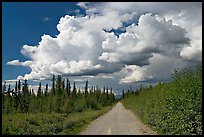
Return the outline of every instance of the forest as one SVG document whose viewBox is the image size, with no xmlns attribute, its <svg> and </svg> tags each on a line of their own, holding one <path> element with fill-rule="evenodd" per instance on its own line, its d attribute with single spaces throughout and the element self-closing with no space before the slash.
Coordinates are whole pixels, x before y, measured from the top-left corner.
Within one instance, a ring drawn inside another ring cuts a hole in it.
<svg viewBox="0 0 204 137">
<path fill-rule="evenodd" d="M 59 131 L 47 132 L 27 131 L 27 129 L 22 133 L 17 129 L 17 125 L 13 128 L 9 125 L 8 125 L 6 121 L 15 121 L 16 115 L 19 118 L 23 116 L 26 117 L 41 115 L 41 118 L 35 119 L 37 121 L 42 120 L 43 117 L 48 117 L 51 115 L 58 117 L 58 115 L 63 116 L 77 115 L 82 118 L 84 113 L 85 120 L 84 118 L 83 121 L 92 118 L 92 119 L 97 116 L 107 111 L 111 108 L 115 102 L 115 97 L 112 88 L 104 87 L 102 91 L 98 86 L 92 86 L 89 90 L 88 79 L 85 83 L 84 89 L 77 89 L 74 81 L 72 87 L 68 77 L 65 81 L 59 74 L 57 77 L 53 74 L 52 81 L 52 85 L 51 90 L 48 90 L 48 83 L 44 91 L 42 91 L 42 86 L 40 81 L 36 95 L 33 89 L 28 89 L 28 84 L 26 78 L 22 84 L 20 80 L 15 84 L 15 88 L 11 90 L 10 84 L 6 90 L 6 82 L 3 86 L 2 99 L 2 103 L 3 125 L 2 130 L 3 128 L 3 134 L 33 134 L 50 134 L 57 134 Z M 86 113 L 90 113 L 88 117 L 89 118 L 85 117 Z M 22 123 L 25 123 L 26 120 L 23 120 Z M 36 123 L 36 122 L 31 122 L 31 124 Z M 66 134 L 70 134 L 67 131 Z M 82 115 L 81 117 L 80 112 Z"/>
</svg>

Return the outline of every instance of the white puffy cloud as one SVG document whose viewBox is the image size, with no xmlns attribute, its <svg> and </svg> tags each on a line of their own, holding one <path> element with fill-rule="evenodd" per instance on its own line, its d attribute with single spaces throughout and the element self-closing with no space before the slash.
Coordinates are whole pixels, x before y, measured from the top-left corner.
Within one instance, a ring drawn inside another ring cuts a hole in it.
<svg viewBox="0 0 204 137">
<path fill-rule="evenodd" d="M 157 53 L 159 52 L 162 54 L 179 55 L 179 50 L 181 50 L 185 45 L 189 43 L 189 38 L 186 37 L 186 30 L 176 25 L 173 25 L 171 20 L 167 20 L 164 18 L 157 15 L 153 16 L 152 14 L 148 13 L 139 17 L 138 25 L 133 24 L 127 27 L 126 32 L 119 35 L 119 38 L 115 37 L 111 32 L 107 37 L 109 37 L 102 43 L 102 47 L 106 50 L 111 50 L 103 52 L 99 59 L 107 61 L 111 63 L 114 62 L 123 63 L 129 65 L 136 65 L 141 66 L 149 64 L 149 58 L 153 57 L 153 53 Z"/>
<path fill-rule="evenodd" d="M 141 66 L 131 65 L 127 66 L 121 70 L 122 71 L 117 73 L 124 73 L 127 75 L 119 81 L 121 82 L 119 83 L 124 83 L 141 82 L 147 81 L 152 82 L 163 81 L 167 81 L 171 80 L 173 72 L 173 71 L 175 68 L 180 69 L 188 66 L 189 65 L 188 63 L 183 61 L 182 58 L 178 58 L 177 56 L 173 56 L 163 55 L 158 53 L 154 53 L 152 58 L 149 60 L 150 64 L 145 66 L 139 67 Z"/>
<path fill-rule="evenodd" d="M 119 15 L 117 12 L 111 11 L 105 15 L 101 15 L 95 16 L 96 15 L 76 16 L 72 16 L 66 15 L 60 19 L 59 24 L 57 24 L 57 28 L 59 33 L 56 37 L 52 37 L 49 35 L 42 35 L 41 40 L 37 46 L 23 45 L 21 51 L 22 55 L 29 57 L 31 61 L 20 62 L 17 60 L 13 60 L 7 64 L 14 65 L 30 66 L 31 72 L 22 76 L 18 76 L 18 79 L 22 79 L 43 80 L 48 79 L 54 74 L 60 74 L 68 76 L 81 75 L 87 75 L 91 74 L 95 75 L 99 73 L 109 73 L 116 70 L 117 64 L 115 66 L 105 67 L 106 63 L 103 61 L 98 60 L 98 58 L 103 51 L 101 44 L 105 39 L 106 31 L 105 33 L 104 29 L 109 30 L 113 28 L 116 29 L 122 26 L 123 21 L 124 22 L 134 17 L 130 14 Z M 109 18 L 113 18 L 110 22 Z M 113 70 L 107 70 L 111 68 Z"/>
<path fill-rule="evenodd" d="M 125 83 L 158 80 L 166 80 L 170 78 L 172 70 L 176 67 L 185 67 L 188 61 L 196 62 L 202 61 L 202 31 L 201 6 L 197 3 L 146 3 L 141 2 L 127 3 L 94 3 L 84 2 L 76 4 L 85 10 L 87 15 L 78 15 L 74 16 L 66 15 L 60 18 L 59 22 L 56 27 L 59 33 L 55 38 L 48 35 L 43 35 L 38 45 L 31 46 L 27 45 L 22 45 L 21 53 L 30 59 L 24 62 L 17 60 L 9 61 L 7 65 L 18 65 L 30 67 L 31 72 L 22 76 L 18 76 L 18 79 L 23 79 L 42 80 L 49 79 L 54 74 L 60 74 L 64 76 L 82 76 L 87 75 L 92 76 L 96 79 L 106 78 L 115 82 Z M 126 31 L 122 33 L 116 36 L 117 31 L 122 29 Z"/>
<path fill-rule="evenodd" d="M 146 68 L 144 68 L 134 65 L 130 65 L 128 66 L 127 66 L 121 70 L 124 74 L 125 72 L 127 76 L 126 77 L 121 79 L 120 82 L 121 83 L 125 83 L 138 82 L 145 81 L 154 77 L 145 73 L 146 72 Z"/>
<path fill-rule="evenodd" d="M 167 13 L 166 14 L 165 16 L 169 19 L 175 20 L 174 21 L 174 23 L 186 29 L 187 33 L 187 35 L 190 39 L 191 40 L 189 45 L 184 47 L 181 51 L 180 54 L 180 55 L 184 60 L 191 61 L 196 61 L 201 62 L 202 60 L 202 12 L 201 8 L 202 9 L 201 5 L 199 6 L 192 5 L 192 6 L 187 9 L 183 9 L 176 13 L 172 11 Z"/>
<path fill-rule="evenodd" d="M 7 61 L 7 65 L 20 65 L 22 64 L 18 61 L 20 60 L 13 60 L 8 62 Z"/>
<path fill-rule="evenodd" d="M 11 65 L 22 66 L 30 66 L 32 63 L 32 61 L 29 61 L 21 62 L 18 60 L 13 60 L 8 62 L 7 61 L 7 65 Z"/>
</svg>

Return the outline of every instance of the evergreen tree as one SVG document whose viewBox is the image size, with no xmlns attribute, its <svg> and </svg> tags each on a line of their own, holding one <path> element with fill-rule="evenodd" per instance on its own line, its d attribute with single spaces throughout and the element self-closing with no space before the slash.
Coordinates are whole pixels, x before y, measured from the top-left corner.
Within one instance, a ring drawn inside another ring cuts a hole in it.
<svg viewBox="0 0 204 137">
<path fill-rule="evenodd" d="M 21 84 L 19 79 L 18 84 L 18 92 L 20 93 L 21 88 Z"/>
<path fill-rule="evenodd" d="M 52 84 L 52 91 L 55 96 L 55 75 L 53 73 Z"/>
<path fill-rule="evenodd" d="M 68 87 L 68 92 L 70 96 L 71 93 L 71 85 L 69 80 Z"/>
<path fill-rule="evenodd" d="M 32 96 L 33 95 L 35 94 L 33 88 L 31 91 Z"/>
<path fill-rule="evenodd" d="M 16 80 L 15 88 L 15 92 L 17 92 L 17 87 L 18 89 L 17 85 L 17 81 Z"/>
<path fill-rule="evenodd" d="M 124 95 L 124 88 L 122 91 L 122 98 L 123 100 L 125 96 Z"/>
<path fill-rule="evenodd" d="M 26 78 L 23 84 L 23 88 L 22 91 L 23 89 L 23 94 L 27 94 L 28 92 L 28 87 L 27 80 Z"/>
<path fill-rule="evenodd" d="M 106 90 L 106 94 L 107 104 L 109 100 L 109 97 L 108 86 Z"/>
<path fill-rule="evenodd" d="M 85 94 L 88 94 L 88 81 L 87 79 L 85 86 Z"/>
<path fill-rule="evenodd" d="M 48 92 L 48 84 L 46 84 L 45 92 L 45 96 L 47 96 Z"/>
<path fill-rule="evenodd" d="M 91 90 L 94 94 L 95 93 L 93 87 L 94 86 L 91 86 Z"/>
<path fill-rule="evenodd" d="M 75 81 L 74 81 L 72 94 L 75 95 L 76 95 L 76 90 Z"/>
<path fill-rule="evenodd" d="M 9 96 L 10 96 L 11 88 L 10 89 L 10 85 L 9 83 L 8 91 L 7 91 Z"/>
<path fill-rule="evenodd" d="M 112 100 L 112 104 L 115 100 L 115 96 L 112 90 L 112 87 L 111 90 Z"/>
<path fill-rule="evenodd" d="M 6 89 L 6 82 L 4 82 L 3 89 L 3 93 L 5 93 Z"/>
<path fill-rule="evenodd" d="M 60 75 L 57 76 L 56 86 L 56 90 L 57 94 L 61 94 L 62 93 L 61 88 L 62 90 L 62 79 Z"/>
<path fill-rule="evenodd" d="M 41 96 L 41 83 L 40 81 L 38 89 L 37 96 Z"/>
<path fill-rule="evenodd" d="M 111 87 L 110 92 L 111 104 L 114 100 L 114 98 L 112 88 Z"/>
<path fill-rule="evenodd" d="M 65 80 L 63 78 L 62 83 L 62 89 L 64 92 L 65 86 Z"/>
<path fill-rule="evenodd" d="M 5 99 L 4 94 L 6 90 L 6 82 L 4 82 L 2 96 L 2 111 L 4 111 L 4 107 L 5 109 L 4 105 L 5 107 Z"/>
<path fill-rule="evenodd" d="M 80 88 L 79 87 L 78 93 L 80 96 L 81 92 Z"/>
<path fill-rule="evenodd" d="M 24 80 L 22 91 L 23 89 L 23 95 L 21 107 L 21 111 L 25 113 L 29 112 L 28 111 L 29 103 L 28 91 L 28 87 L 27 80 L 26 78 L 25 81 Z"/>
<path fill-rule="evenodd" d="M 66 91 L 68 96 L 70 96 L 71 89 L 70 84 L 70 82 L 68 78 L 67 77 L 66 87 Z"/>
</svg>

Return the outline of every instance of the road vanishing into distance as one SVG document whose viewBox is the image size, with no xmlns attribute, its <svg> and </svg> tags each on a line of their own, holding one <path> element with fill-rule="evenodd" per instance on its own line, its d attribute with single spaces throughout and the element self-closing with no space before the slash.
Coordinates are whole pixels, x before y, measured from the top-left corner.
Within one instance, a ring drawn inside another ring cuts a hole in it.
<svg viewBox="0 0 204 137">
<path fill-rule="evenodd" d="M 147 126 L 140 122 L 138 118 L 130 111 L 125 109 L 122 103 L 118 102 L 114 108 L 105 114 L 99 117 L 88 125 L 87 129 L 86 129 L 79 134 L 84 135 L 156 135 L 156 133 L 147 127 Z"/>
</svg>

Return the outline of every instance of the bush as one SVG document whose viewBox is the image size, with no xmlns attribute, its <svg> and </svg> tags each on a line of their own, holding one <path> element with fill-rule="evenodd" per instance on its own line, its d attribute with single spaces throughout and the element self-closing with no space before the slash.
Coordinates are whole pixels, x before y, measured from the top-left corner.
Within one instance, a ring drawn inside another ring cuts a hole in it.
<svg viewBox="0 0 204 137">
<path fill-rule="evenodd" d="M 154 87 L 150 89 L 151 88 L 144 88 L 139 91 L 139 95 L 132 94 L 126 95 L 122 102 L 126 108 L 131 109 L 143 122 L 148 124 L 155 130 L 162 134 L 189 135 L 202 135 L 202 67 L 200 66 L 195 70 L 189 69 L 185 68 L 185 69 L 178 71 L 174 74 L 174 81 L 167 83 L 160 83 Z"/>
</svg>

